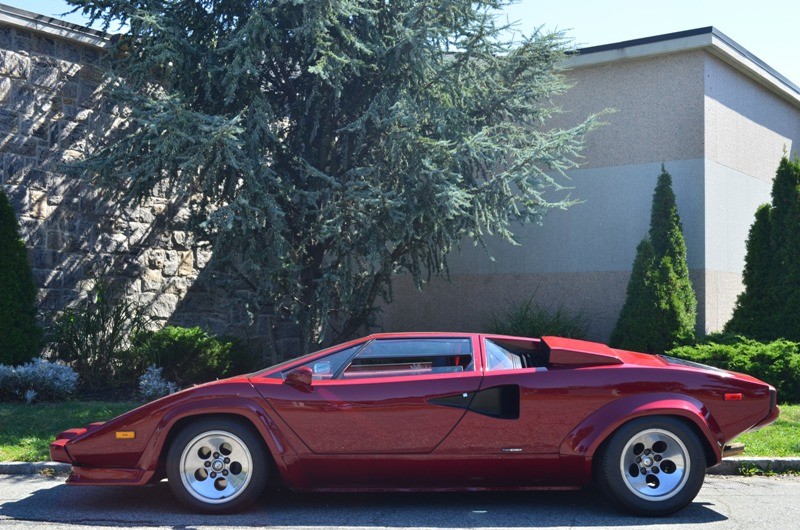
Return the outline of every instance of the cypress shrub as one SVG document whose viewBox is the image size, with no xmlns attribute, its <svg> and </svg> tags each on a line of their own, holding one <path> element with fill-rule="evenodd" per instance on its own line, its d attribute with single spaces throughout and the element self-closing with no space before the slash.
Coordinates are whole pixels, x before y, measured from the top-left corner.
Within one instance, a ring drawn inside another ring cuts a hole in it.
<svg viewBox="0 0 800 530">
<path fill-rule="evenodd" d="M 773 298 L 771 275 L 774 259 L 771 234 L 771 206 L 763 203 L 756 213 L 755 221 L 751 227 L 746 246 L 746 253 L 743 280 L 746 288 L 738 297 L 731 320 L 725 326 L 724 331 L 728 333 L 739 333 L 745 336 L 760 339 L 772 337 L 778 335 L 778 328 L 775 310 L 777 303 Z"/>
<path fill-rule="evenodd" d="M 743 278 L 745 289 L 739 296 L 731 320 L 725 325 L 725 331 L 762 340 L 772 340 L 783 338 L 800 342 L 800 162 L 783 156 L 773 182 L 771 204 L 762 205 L 758 210 L 748 237 Z"/>
<path fill-rule="evenodd" d="M 626 294 L 626 300 L 610 341 L 613 346 L 628 349 L 659 353 L 693 340 L 696 315 L 696 298 L 691 284 L 686 257 L 686 248 L 670 175 L 662 165 L 662 171 L 658 178 L 652 201 L 649 237 L 640 243 Z"/>
<path fill-rule="evenodd" d="M 652 245 L 648 239 L 644 239 L 639 243 L 626 293 L 626 300 L 610 340 L 612 345 L 638 351 L 652 351 L 652 345 L 657 342 L 657 332 L 653 323 L 658 319 L 654 275 L 656 270 L 655 263 L 655 256 Z"/>
<path fill-rule="evenodd" d="M 25 245 L 19 234 L 19 227 L 12 207 L 5 193 L 0 188 L 0 364 L 17 365 L 30 361 L 40 351 L 42 334 L 36 320 L 36 291 Z"/>
</svg>

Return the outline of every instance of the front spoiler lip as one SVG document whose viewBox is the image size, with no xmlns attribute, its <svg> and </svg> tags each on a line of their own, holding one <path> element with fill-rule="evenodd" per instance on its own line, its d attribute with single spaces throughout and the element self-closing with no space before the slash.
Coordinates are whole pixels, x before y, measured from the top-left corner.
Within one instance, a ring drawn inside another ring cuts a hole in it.
<svg viewBox="0 0 800 530">
<path fill-rule="evenodd" d="M 144 470 L 137 468 L 130 469 L 126 468 L 106 468 L 84 467 L 73 465 L 71 474 L 67 480 L 67 484 L 74 485 L 142 485 L 149 483 L 153 477 L 155 472 L 148 470 Z"/>
</svg>

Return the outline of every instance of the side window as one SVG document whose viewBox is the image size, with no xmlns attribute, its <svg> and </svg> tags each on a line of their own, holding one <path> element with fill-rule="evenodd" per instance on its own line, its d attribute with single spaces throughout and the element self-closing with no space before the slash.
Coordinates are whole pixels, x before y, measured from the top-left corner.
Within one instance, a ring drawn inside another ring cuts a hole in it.
<svg viewBox="0 0 800 530">
<path fill-rule="evenodd" d="M 333 378 L 334 376 L 352 356 L 358 349 L 364 347 L 363 343 L 358 345 L 345 349 L 307 363 L 303 365 L 312 369 L 312 380 L 328 380 Z"/>
<path fill-rule="evenodd" d="M 485 339 L 486 363 L 486 370 L 508 370 L 530 368 L 546 369 L 549 362 L 549 349 L 538 339 L 527 339 L 499 338 L 497 339 Z"/>
<path fill-rule="evenodd" d="M 370 343 L 354 357 L 352 361 L 341 374 L 341 379 L 354 379 L 378 377 L 412 376 L 434 374 L 457 373 L 474 370 L 471 340 L 467 338 L 442 339 L 432 338 L 430 339 L 392 339 L 376 340 Z"/>
<path fill-rule="evenodd" d="M 520 355 L 511 352 L 489 340 L 485 340 L 486 350 L 486 358 L 487 364 L 486 371 L 496 370 L 517 369 L 522 368 L 522 359 Z"/>
</svg>

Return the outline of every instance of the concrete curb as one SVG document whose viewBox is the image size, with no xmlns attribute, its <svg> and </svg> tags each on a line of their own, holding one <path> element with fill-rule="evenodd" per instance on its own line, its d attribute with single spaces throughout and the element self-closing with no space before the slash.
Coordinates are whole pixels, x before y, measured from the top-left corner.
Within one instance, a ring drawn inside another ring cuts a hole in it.
<svg viewBox="0 0 800 530">
<path fill-rule="evenodd" d="M 733 457 L 724 459 L 721 463 L 707 470 L 708 475 L 740 475 L 740 469 L 751 469 L 766 472 L 782 473 L 787 472 L 800 472 L 800 458 L 790 457 L 779 457 L 775 458 L 763 457 Z M 67 473 L 72 469 L 69 464 L 54 462 L 37 462 L 31 463 L 19 462 L 0 463 L 0 474 L 15 475 L 26 475 L 39 474 L 43 472 Z"/>
<path fill-rule="evenodd" d="M 723 459 L 721 463 L 707 470 L 707 474 L 726 475 L 739 475 L 742 468 L 755 471 L 780 473 L 791 472 L 800 472 L 800 458 L 794 457 L 745 457 L 738 456 Z"/>
<path fill-rule="evenodd" d="M 49 462 L 0 462 L 0 474 L 17 475 L 27 475 L 53 472 L 56 473 L 68 473 L 71 469 L 71 465 L 64 463 L 48 461 Z"/>
</svg>

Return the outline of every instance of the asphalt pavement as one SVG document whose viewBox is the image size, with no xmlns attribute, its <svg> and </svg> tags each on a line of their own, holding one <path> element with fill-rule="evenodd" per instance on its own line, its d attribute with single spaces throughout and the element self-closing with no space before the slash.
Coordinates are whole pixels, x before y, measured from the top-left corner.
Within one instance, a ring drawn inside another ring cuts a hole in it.
<svg viewBox="0 0 800 530">
<path fill-rule="evenodd" d="M 12 529 L 117 529 L 122 527 L 188 529 L 246 528 L 307 529 L 345 528 L 376 530 L 386 528 L 509 528 L 513 529 L 536 528 L 562 529 L 573 528 L 612 529 L 639 526 L 654 530 L 797 528 L 800 520 L 800 477 L 793 475 L 759 476 L 709 476 L 699 495 L 689 507 L 668 518 L 643 518 L 616 511 L 597 490 L 590 489 L 579 492 L 452 493 L 422 494 L 415 493 L 371 494 L 302 494 L 267 492 L 257 505 L 244 513 L 224 516 L 190 514 L 176 503 L 165 483 L 143 488 L 127 487 L 81 487 L 64 485 L 64 476 L 50 478 L 34 475 L 2 475 L 0 479 L 0 527 Z"/>
</svg>

